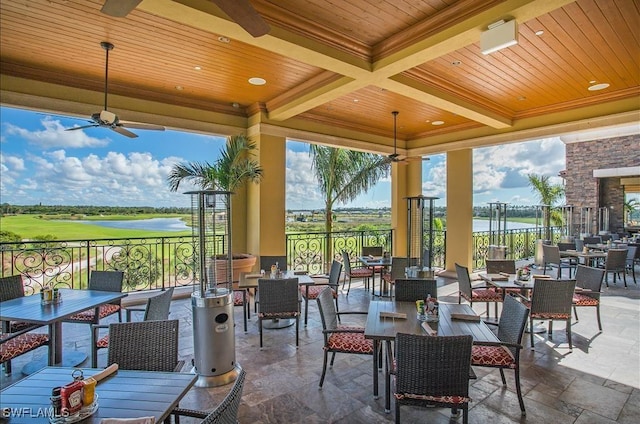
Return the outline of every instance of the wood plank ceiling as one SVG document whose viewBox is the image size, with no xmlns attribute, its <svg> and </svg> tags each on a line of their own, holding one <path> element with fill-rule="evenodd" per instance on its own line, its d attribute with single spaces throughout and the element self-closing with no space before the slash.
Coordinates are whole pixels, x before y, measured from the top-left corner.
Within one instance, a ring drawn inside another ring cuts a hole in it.
<svg viewBox="0 0 640 424">
<path fill-rule="evenodd" d="M 271 26 L 270 34 L 254 39 L 207 0 L 145 0 L 123 19 L 100 14 L 103 0 L 0 0 L 0 64 L 2 104 L 43 109 L 86 117 L 102 108 L 104 81 L 104 52 L 98 44 L 104 40 L 116 45 L 109 58 L 109 102 L 124 119 L 144 117 L 148 122 L 171 126 L 179 116 L 182 129 L 198 129 L 190 120 L 207 120 L 228 131 L 247 129 L 251 122 L 249 117 L 260 111 L 261 130 L 320 142 L 329 140 L 363 150 L 390 153 L 393 124 L 391 110 L 399 110 L 399 145 L 406 154 L 422 154 L 444 151 L 472 139 L 478 145 L 513 139 L 535 130 L 597 119 L 599 124 L 636 120 L 640 104 L 640 6 L 638 0 L 579 1 L 483 0 L 251 0 L 252 5 Z M 489 55 L 480 53 L 479 34 L 498 19 L 518 21 L 519 44 Z M 268 83 L 259 87 L 248 84 L 249 77 L 263 77 Z M 590 85 L 609 83 L 605 90 L 589 91 Z"/>
</svg>

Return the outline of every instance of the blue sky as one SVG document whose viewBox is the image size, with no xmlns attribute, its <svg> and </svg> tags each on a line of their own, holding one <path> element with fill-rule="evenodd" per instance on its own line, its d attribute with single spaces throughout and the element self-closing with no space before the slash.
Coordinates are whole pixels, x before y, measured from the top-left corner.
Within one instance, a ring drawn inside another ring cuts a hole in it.
<svg viewBox="0 0 640 424">
<path fill-rule="evenodd" d="M 85 124 L 84 120 L 3 107 L 0 112 L 0 202 L 18 205 L 42 204 L 51 205 L 104 205 L 165 207 L 172 206 L 189 207 L 189 198 L 183 192 L 191 188 L 187 185 L 177 192 L 170 192 L 166 183 L 166 177 L 174 163 L 197 161 L 214 162 L 224 144 L 224 138 L 184 132 L 134 130 L 140 136 L 132 140 L 102 127 L 67 132 L 66 128 Z M 527 173 L 552 176 L 554 182 L 562 182 L 556 174 L 565 168 L 565 146 L 557 137 L 474 150 L 474 205 L 484 205 L 495 200 L 518 205 L 534 205 L 540 203 L 527 183 Z M 307 143 L 288 141 L 287 146 L 287 209 L 319 209 L 324 206 L 313 175 Z M 445 155 L 433 155 L 428 162 L 423 163 L 423 195 L 439 197 L 436 206 L 445 206 L 446 170 Z M 340 207 L 364 207 L 377 208 L 390 206 L 390 180 L 384 178 L 371 190 L 351 203 Z"/>
</svg>

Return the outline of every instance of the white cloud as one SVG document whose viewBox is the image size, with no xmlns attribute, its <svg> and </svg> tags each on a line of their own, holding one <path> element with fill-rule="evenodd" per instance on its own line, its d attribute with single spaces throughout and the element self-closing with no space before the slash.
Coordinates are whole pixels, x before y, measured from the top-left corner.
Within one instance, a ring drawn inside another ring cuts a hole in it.
<svg viewBox="0 0 640 424">
<path fill-rule="evenodd" d="M 40 121 L 45 130 L 37 130 L 31 131 L 9 123 L 5 124 L 6 130 L 6 134 L 19 136 L 31 144 L 47 149 L 54 148 L 68 148 L 101 147 L 109 144 L 110 139 L 100 139 L 88 136 L 83 130 L 67 131 L 63 125 L 58 121 L 48 116 Z"/>
<path fill-rule="evenodd" d="M 312 161 L 308 152 L 295 152 L 291 150 L 287 150 L 286 177 L 286 197 L 287 207 L 291 209 L 317 209 L 323 207 L 324 203 L 323 199 L 318 188 L 318 183 L 312 168 Z"/>
</svg>

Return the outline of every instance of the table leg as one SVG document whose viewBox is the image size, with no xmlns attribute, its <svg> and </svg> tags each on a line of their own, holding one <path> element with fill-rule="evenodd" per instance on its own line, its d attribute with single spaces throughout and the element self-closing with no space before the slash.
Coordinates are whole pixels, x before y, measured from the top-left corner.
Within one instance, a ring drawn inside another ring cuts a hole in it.
<svg viewBox="0 0 640 424">
<path fill-rule="evenodd" d="M 391 346 L 391 341 L 386 340 L 385 343 L 386 350 L 385 373 L 385 413 L 390 413 L 390 401 L 391 381 L 389 365 L 392 357 Z"/>
<path fill-rule="evenodd" d="M 247 329 L 247 313 L 248 315 L 247 308 L 247 297 L 246 299 L 247 289 L 243 290 L 243 313 L 244 329 L 245 334 L 248 330 Z"/>
<path fill-rule="evenodd" d="M 378 390 L 378 356 L 379 342 L 377 339 L 373 339 L 373 391 L 374 399 L 377 399 L 379 397 Z"/>
</svg>

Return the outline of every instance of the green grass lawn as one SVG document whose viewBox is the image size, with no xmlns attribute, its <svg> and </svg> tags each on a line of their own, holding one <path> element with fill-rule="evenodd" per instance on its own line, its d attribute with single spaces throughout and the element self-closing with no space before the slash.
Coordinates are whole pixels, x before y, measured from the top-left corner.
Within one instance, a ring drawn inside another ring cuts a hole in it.
<svg viewBox="0 0 640 424">
<path fill-rule="evenodd" d="M 96 239 L 105 238 L 124 238 L 191 235 L 191 231 L 175 232 L 138 230 L 111 228 L 89 224 L 72 222 L 73 217 L 29 215 L 23 215 L 7 216 L 0 218 L 0 230 L 13 232 L 19 235 L 24 239 L 32 239 L 44 236 L 51 235 L 57 240 Z M 115 220 L 185 217 L 180 215 L 152 214 L 141 214 L 136 216 L 126 215 L 119 215 L 82 217 L 82 220 Z"/>
</svg>

